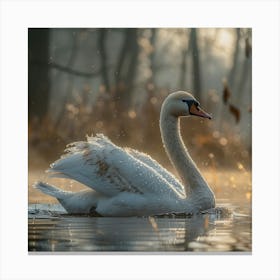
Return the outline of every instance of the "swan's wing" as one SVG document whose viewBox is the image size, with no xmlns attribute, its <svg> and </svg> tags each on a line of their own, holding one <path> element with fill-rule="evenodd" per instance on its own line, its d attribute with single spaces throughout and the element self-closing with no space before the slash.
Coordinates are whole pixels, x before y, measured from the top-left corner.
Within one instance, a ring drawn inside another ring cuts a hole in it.
<svg viewBox="0 0 280 280">
<path fill-rule="evenodd" d="M 155 160 L 148 155 L 146 154 L 130 148 L 125 148 L 126 151 L 131 155 L 145 164 L 149 166 L 153 169 L 168 182 L 182 195 L 185 195 L 185 191 L 183 186 L 174 175 L 167 170 L 162 166 Z"/>
<path fill-rule="evenodd" d="M 177 191 L 161 176 L 150 167 L 115 145 L 106 137 L 100 134 L 95 137 L 88 137 L 86 142 L 77 142 L 70 144 L 66 150 L 66 154 L 62 156 L 59 160 L 53 163 L 49 171 L 53 177 L 64 177 L 73 179 L 82 183 L 102 194 L 108 196 L 114 196 L 122 192 L 143 194 L 154 193 L 158 194 L 163 193 L 170 196 L 178 195 Z"/>
</svg>

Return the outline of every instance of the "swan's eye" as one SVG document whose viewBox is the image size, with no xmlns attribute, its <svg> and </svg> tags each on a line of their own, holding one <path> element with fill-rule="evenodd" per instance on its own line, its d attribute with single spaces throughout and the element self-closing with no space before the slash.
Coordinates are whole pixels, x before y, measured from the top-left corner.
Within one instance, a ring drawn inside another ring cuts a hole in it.
<svg viewBox="0 0 280 280">
<path fill-rule="evenodd" d="M 193 105 L 193 103 L 196 107 L 200 106 L 200 103 L 195 100 L 189 100 L 183 99 L 182 102 L 184 102 L 188 104 L 189 105 Z"/>
<path fill-rule="evenodd" d="M 186 103 L 189 107 L 195 102 L 193 100 L 189 100 L 183 99 L 182 102 Z"/>
</svg>

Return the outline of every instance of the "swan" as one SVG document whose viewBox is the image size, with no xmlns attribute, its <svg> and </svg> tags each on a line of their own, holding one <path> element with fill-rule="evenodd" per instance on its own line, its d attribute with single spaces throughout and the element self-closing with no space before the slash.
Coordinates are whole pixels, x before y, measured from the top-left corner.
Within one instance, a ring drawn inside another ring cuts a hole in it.
<svg viewBox="0 0 280 280">
<path fill-rule="evenodd" d="M 53 196 L 58 200 L 68 213 L 92 213 L 102 216 L 140 216 L 157 215 L 169 213 L 195 213 L 215 207 L 215 196 L 194 162 L 184 144 L 180 132 L 180 117 L 194 116 L 211 119 L 211 115 L 201 109 L 199 102 L 189 93 L 184 91 L 178 91 L 168 95 L 162 105 L 160 115 L 160 128 L 163 145 L 170 160 L 177 171 L 181 181 L 163 167 L 156 161 L 146 154 L 130 148 L 122 148 L 113 144 L 104 134 L 98 134 L 94 137 L 87 135 L 87 141 L 74 142 L 66 146 L 65 154 L 59 159 L 50 165 L 49 173 L 51 177 L 59 177 L 73 179 L 87 186 L 89 190 L 77 192 L 68 192 L 43 182 L 36 182 L 35 187 L 44 193 Z"/>
</svg>

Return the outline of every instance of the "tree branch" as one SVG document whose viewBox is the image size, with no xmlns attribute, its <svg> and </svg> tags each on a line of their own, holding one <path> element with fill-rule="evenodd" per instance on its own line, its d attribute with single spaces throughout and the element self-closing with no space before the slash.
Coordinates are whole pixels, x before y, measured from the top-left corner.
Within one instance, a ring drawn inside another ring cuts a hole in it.
<svg viewBox="0 0 280 280">
<path fill-rule="evenodd" d="M 33 60 L 32 63 L 35 64 L 45 67 L 52 68 L 65 72 L 71 75 L 81 76 L 84 77 L 88 78 L 97 76 L 101 74 L 101 70 L 100 70 L 93 72 L 85 72 L 73 69 L 69 67 L 61 65 L 57 63 L 53 62 L 49 62 L 49 63 L 41 61 Z"/>
</svg>

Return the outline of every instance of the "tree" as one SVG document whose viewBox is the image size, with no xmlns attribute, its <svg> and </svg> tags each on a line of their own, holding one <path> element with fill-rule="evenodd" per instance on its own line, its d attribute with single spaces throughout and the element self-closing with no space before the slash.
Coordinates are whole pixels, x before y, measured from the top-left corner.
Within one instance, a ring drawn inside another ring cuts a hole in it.
<svg viewBox="0 0 280 280">
<path fill-rule="evenodd" d="M 138 29 L 134 28 L 129 28 L 124 30 L 125 34 L 122 47 L 120 51 L 115 73 L 115 81 L 116 85 L 115 100 L 122 108 L 126 108 L 130 103 L 131 94 L 127 94 L 131 92 L 136 75 L 138 54 L 139 53 L 138 38 Z"/>
<path fill-rule="evenodd" d="M 46 114 L 48 110 L 49 96 L 49 89 L 50 85 L 49 78 L 49 67 L 42 67 L 42 64 L 48 64 L 49 56 L 49 29 L 42 28 L 29 28 L 28 31 L 28 108 L 28 118 L 31 119 L 35 117 L 41 121 Z"/>
<path fill-rule="evenodd" d="M 202 78 L 201 80 L 200 61 L 200 55 L 197 40 L 197 32 L 195 28 L 192 28 L 190 34 L 190 44 L 192 52 L 192 59 L 193 73 L 192 77 L 193 83 L 193 92 L 197 99 L 201 100 L 202 102 L 201 82 Z"/>
<path fill-rule="evenodd" d="M 230 89 L 234 96 L 233 96 L 234 99 L 236 89 L 237 75 L 237 71 L 239 59 L 240 45 L 240 39 L 241 35 L 240 28 L 236 28 L 236 38 L 234 51 L 232 63 L 231 69 L 229 73 L 228 80 L 228 85 Z"/>
<path fill-rule="evenodd" d="M 126 82 L 127 90 L 129 93 L 132 89 L 134 82 L 135 79 L 138 62 L 138 55 L 139 51 L 138 40 L 138 29 L 132 28 L 133 29 L 129 29 L 130 33 L 130 40 L 129 51 L 128 66 L 126 76 Z"/>
<path fill-rule="evenodd" d="M 151 74 L 150 82 L 154 83 L 155 79 L 156 70 L 155 55 L 155 46 L 157 33 L 157 29 L 155 28 L 151 28 L 151 35 L 149 39 L 152 50 L 149 55 L 150 64 Z"/>
<path fill-rule="evenodd" d="M 247 31 L 247 35 L 246 33 L 244 40 L 245 40 L 245 54 L 243 57 L 243 61 L 240 78 L 237 90 L 237 100 L 242 100 L 244 95 L 245 95 L 245 86 L 248 81 L 251 86 L 252 65 L 251 46 L 250 39 L 251 36 L 250 31 Z M 251 87 L 250 85 L 249 90 L 251 94 Z"/>
<path fill-rule="evenodd" d="M 180 73 L 181 74 L 180 81 L 180 88 L 183 89 L 185 88 L 186 78 L 187 61 L 187 58 L 190 46 L 190 41 L 189 39 L 189 44 L 186 44 L 183 49 L 182 52 L 181 68 Z"/>
<path fill-rule="evenodd" d="M 99 29 L 99 37 L 98 39 L 99 49 L 101 60 L 101 74 L 104 85 L 107 91 L 108 90 L 110 89 L 109 77 L 108 76 L 107 62 L 106 43 L 107 29 L 103 28 Z"/>
</svg>

